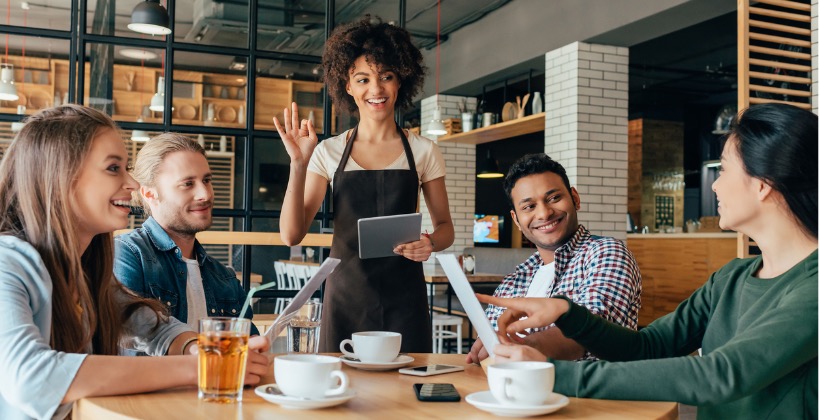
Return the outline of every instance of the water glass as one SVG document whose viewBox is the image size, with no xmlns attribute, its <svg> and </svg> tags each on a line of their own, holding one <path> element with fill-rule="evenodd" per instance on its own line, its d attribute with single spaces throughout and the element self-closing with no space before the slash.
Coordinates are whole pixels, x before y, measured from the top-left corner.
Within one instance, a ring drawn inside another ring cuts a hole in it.
<svg viewBox="0 0 820 420">
<path fill-rule="evenodd" d="M 294 313 L 287 326 L 287 349 L 288 353 L 318 353 L 319 345 L 319 337 L 321 322 L 322 304 L 314 301 L 308 301 Z"/>
<path fill-rule="evenodd" d="M 243 318 L 215 317 L 201 319 L 199 323 L 198 346 L 198 394 L 200 399 L 208 402 L 229 403 L 241 401 L 248 350 L 248 345 L 250 329 L 250 320 Z"/>
</svg>

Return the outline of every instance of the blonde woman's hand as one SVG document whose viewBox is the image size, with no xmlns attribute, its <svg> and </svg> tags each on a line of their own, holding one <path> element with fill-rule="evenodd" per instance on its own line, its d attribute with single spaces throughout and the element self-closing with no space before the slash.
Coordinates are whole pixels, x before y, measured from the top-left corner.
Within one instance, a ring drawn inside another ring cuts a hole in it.
<svg viewBox="0 0 820 420">
<path fill-rule="evenodd" d="M 422 262 L 428 260 L 433 250 L 433 245 L 431 240 L 426 236 L 421 236 L 419 240 L 412 242 L 398 245 L 393 251 L 395 253 L 413 261 Z"/>
<path fill-rule="evenodd" d="M 270 343 L 266 336 L 254 336 L 250 338 L 248 345 L 248 351 L 247 366 L 245 376 L 245 385 L 251 385 L 258 384 L 263 376 L 269 375 L 271 359 L 267 355 Z"/>
<path fill-rule="evenodd" d="M 318 142 L 318 138 L 312 123 L 306 119 L 299 120 L 297 103 L 293 102 L 290 109 L 284 108 L 283 126 L 275 116 L 273 120 L 276 128 L 281 138 L 286 151 L 290 157 L 292 163 L 297 163 L 304 164 L 308 162 Z"/>
<path fill-rule="evenodd" d="M 501 315 L 497 321 L 499 338 L 503 344 L 524 344 L 524 340 L 517 334 L 528 335 L 527 328 L 542 328 L 550 325 L 569 309 L 569 303 L 563 299 L 547 298 L 501 298 L 480 294 L 476 294 L 479 301 L 507 309 Z"/>
</svg>

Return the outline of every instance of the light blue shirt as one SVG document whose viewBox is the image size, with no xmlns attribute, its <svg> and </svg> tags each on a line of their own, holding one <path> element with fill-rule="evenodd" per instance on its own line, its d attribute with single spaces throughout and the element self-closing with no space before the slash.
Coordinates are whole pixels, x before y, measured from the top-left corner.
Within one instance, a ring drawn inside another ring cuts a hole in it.
<svg viewBox="0 0 820 420">
<path fill-rule="evenodd" d="M 49 347 L 52 325 L 52 280 L 38 252 L 28 243 L 13 236 L 0 236 L 0 306 L 4 313 L 0 318 L 0 419 L 9 420 L 36 418 L 63 418 L 71 411 L 71 404 L 60 404 L 87 354 L 62 353 Z M 170 317 L 157 328 L 155 314 L 145 306 L 129 318 L 124 327 L 122 345 L 154 355 L 165 354 L 173 339 L 183 332 L 191 331 L 187 326 Z"/>
</svg>

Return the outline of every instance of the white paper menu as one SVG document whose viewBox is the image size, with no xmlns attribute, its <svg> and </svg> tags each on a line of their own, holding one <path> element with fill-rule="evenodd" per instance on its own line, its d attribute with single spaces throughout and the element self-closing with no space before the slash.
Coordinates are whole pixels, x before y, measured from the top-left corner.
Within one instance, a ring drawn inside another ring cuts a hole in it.
<svg viewBox="0 0 820 420">
<path fill-rule="evenodd" d="M 306 303 L 310 298 L 321 286 L 324 281 L 340 262 L 340 260 L 335 258 L 326 258 L 318 270 L 306 283 L 281 313 L 272 326 L 266 334 L 271 342 L 281 333 L 294 313 Z"/>
<path fill-rule="evenodd" d="M 494 356 L 493 348 L 500 343 L 495 331 L 490 323 L 467 278 L 457 260 L 454 254 L 437 254 L 436 257 L 441 265 L 451 285 L 469 318 L 469 319 L 483 343 L 485 348 L 490 356 Z"/>
</svg>

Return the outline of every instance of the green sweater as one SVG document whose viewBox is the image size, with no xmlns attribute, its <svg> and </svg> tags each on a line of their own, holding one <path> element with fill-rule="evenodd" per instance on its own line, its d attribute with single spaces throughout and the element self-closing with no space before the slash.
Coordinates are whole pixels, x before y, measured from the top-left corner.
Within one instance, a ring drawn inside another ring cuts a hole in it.
<svg viewBox="0 0 820 420">
<path fill-rule="evenodd" d="M 762 258 L 736 259 L 712 275 L 707 282 L 673 312 L 657 320 L 638 332 L 615 325 L 591 314 L 584 308 L 570 302 L 570 310 L 555 323 L 566 336 L 575 340 L 606 362 L 575 362 L 555 361 L 556 369 L 555 392 L 578 397 L 608 399 L 674 401 L 698 406 L 698 418 L 744 418 L 767 419 L 817 418 L 818 414 L 818 261 L 816 251 L 779 277 L 762 280 L 753 276 L 761 264 Z M 688 356 L 702 346 L 703 357 Z"/>
</svg>

